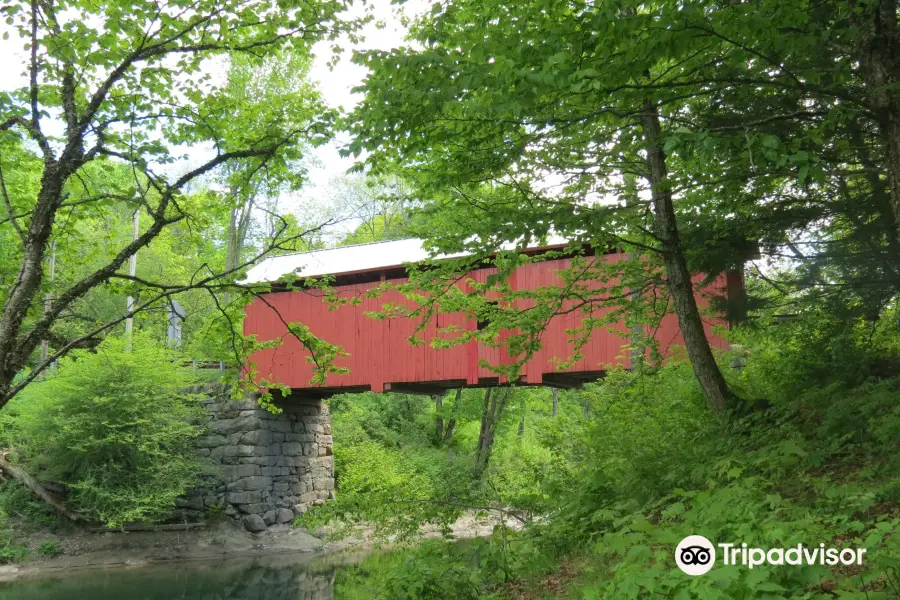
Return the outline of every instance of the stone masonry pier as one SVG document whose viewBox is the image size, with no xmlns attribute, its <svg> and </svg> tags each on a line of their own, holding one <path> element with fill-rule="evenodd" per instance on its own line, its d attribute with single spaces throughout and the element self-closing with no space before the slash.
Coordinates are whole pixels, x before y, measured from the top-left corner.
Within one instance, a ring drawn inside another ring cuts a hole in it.
<svg viewBox="0 0 900 600">
<path fill-rule="evenodd" d="M 223 510 L 227 515 L 240 519 L 249 531 L 263 531 L 268 525 L 290 522 L 312 506 L 334 497 L 334 469 L 330 415 L 327 406 L 320 401 L 290 397 L 276 402 L 282 413 L 274 414 L 260 407 L 254 396 L 232 401 L 224 390 L 219 390 L 203 401 L 210 414 L 207 435 L 199 440 L 199 452 L 211 459 L 217 471 L 191 492 L 179 503 L 182 508 L 193 510 Z"/>
</svg>

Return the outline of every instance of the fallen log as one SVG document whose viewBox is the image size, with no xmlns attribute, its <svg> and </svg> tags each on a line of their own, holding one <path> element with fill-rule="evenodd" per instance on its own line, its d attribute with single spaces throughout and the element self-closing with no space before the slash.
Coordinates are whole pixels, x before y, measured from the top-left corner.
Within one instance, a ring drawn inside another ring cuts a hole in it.
<svg viewBox="0 0 900 600">
<path fill-rule="evenodd" d="M 89 520 L 78 513 L 67 508 L 63 502 L 51 494 L 48 490 L 29 474 L 19 467 L 12 465 L 8 459 L 8 452 L 2 452 L 0 455 L 0 470 L 4 474 L 19 481 L 28 489 L 39 498 L 54 508 L 60 514 L 74 522 L 85 522 Z"/>
</svg>

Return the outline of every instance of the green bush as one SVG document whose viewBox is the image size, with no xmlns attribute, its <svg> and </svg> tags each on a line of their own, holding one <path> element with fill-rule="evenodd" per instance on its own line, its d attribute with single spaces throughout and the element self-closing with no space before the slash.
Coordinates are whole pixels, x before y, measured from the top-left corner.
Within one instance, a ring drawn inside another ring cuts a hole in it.
<svg viewBox="0 0 900 600">
<path fill-rule="evenodd" d="M 301 520 L 301 524 L 312 527 L 336 518 L 345 523 L 365 522 L 375 524 L 380 533 L 407 536 L 416 532 L 422 522 L 445 523 L 460 512 L 459 507 L 433 504 L 430 500 L 438 498 L 434 483 L 441 481 L 442 490 L 451 487 L 454 476 L 444 464 L 446 460 L 442 452 L 439 458 L 433 451 L 427 456 L 414 457 L 398 450 L 387 448 L 375 442 L 369 441 L 353 445 L 335 445 L 335 463 L 336 479 L 339 489 L 336 500 L 308 513 Z M 445 479 L 436 470 L 447 474 Z"/>
<path fill-rule="evenodd" d="M 109 339 L 93 352 L 81 352 L 62 362 L 53 377 L 31 385 L 15 399 L 13 409 L 16 414 L 14 437 L 21 458 L 32 472 L 42 479 L 67 484 L 71 506 L 89 517 L 110 526 L 159 518 L 172 509 L 176 498 L 192 486 L 206 467 L 195 451 L 194 442 L 202 432 L 203 409 L 197 398 L 184 392 L 191 382 L 188 370 L 178 367 L 170 350 L 138 336 L 129 351 L 122 340 Z"/>
<path fill-rule="evenodd" d="M 23 519 L 27 523 L 40 527 L 55 527 L 59 525 L 60 521 L 56 512 L 52 507 L 38 498 L 18 481 L 12 480 L 4 483 L 0 488 L 0 509 L 7 514 L 13 514 Z"/>
<path fill-rule="evenodd" d="M 550 508 L 553 502 L 543 484 L 549 478 L 557 475 L 554 471 L 558 465 L 549 449 L 534 443 L 528 435 L 525 440 L 517 437 L 501 440 L 491 458 L 491 464 L 486 475 L 487 488 L 484 492 L 488 497 L 503 505 L 537 514 Z"/>
<path fill-rule="evenodd" d="M 335 583 L 335 597 L 352 599 L 389 598 L 400 600 L 474 600 L 500 597 L 484 595 L 479 568 L 485 562 L 476 558 L 485 556 L 484 544 L 478 544 L 476 548 L 470 543 L 446 544 L 427 540 L 414 549 L 400 549 L 385 553 L 376 553 L 368 556 L 355 567 L 338 571 Z"/>
<path fill-rule="evenodd" d="M 22 560 L 27 556 L 28 552 L 27 547 L 20 545 L 13 544 L 14 532 L 9 522 L 8 514 L 0 507 L 0 564 L 14 563 Z"/>
<path fill-rule="evenodd" d="M 572 453 L 572 442 L 550 430 L 542 442 L 553 454 L 571 458 L 564 469 L 544 469 L 545 457 L 526 442 L 509 442 L 496 456 L 495 468 L 507 490 L 524 489 L 536 471 L 547 477 L 545 491 L 552 502 L 543 519 L 520 534 L 497 531 L 474 563 L 453 548 L 414 550 L 385 567 L 385 572 L 369 581 L 383 593 L 415 598 L 442 598 L 442 588 L 431 581 L 438 565 L 474 586 L 463 592 L 477 598 L 502 593 L 508 580 L 542 578 L 566 557 L 577 557 L 579 575 L 567 585 L 572 598 L 677 598 L 681 599 L 848 598 L 895 600 L 900 597 L 900 518 L 896 509 L 900 492 L 900 453 L 895 451 L 900 425 L 900 378 L 799 385 L 804 370 L 778 364 L 766 369 L 771 352 L 756 352 L 742 373 L 729 373 L 755 409 L 727 419 L 714 418 L 705 407 L 689 364 L 677 363 L 638 374 L 618 370 L 581 393 L 591 404 L 593 418 L 586 435 L 574 442 L 582 448 Z M 862 570 L 814 565 L 791 567 L 728 567 L 720 564 L 704 577 L 688 577 L 673 566 L 673 549 L 688 534 L 699 534 L 717 542 L 743 542 L 764 548 L 818 545 L 868 548 Z M 755 404 L 749 390 L 766 390 L 768 406 Z M 516 469 L 529 472 L 519 482 Z"/>
<path fill-rule="evenodd" d="M 28 556 L 28 549 L 24 546 L 8 544 L 4 546 L 0 547 L 0 564 L 6 564 L 19 562 Z"/>
<path fill-rule="evenodd" d="M 56 556 L 59 552 L 58 546 L 56 542 L 51 540 L 45 540 L 38 545 L 37 550 L 37 555 L 48 558 Z"/>
<path fill-rule="evenodd" d="M 587 597 L 754 598 L 828 598 L 834 589 L 841 597 L 894 598 L 887 583 L 900 568 L 900 520 L 895 513 L 900 466 L 896 445 L 900 416 L 900 379 L 869 379 L 849 387 L 836 382 L 798 387 L 803 371 L 784 365 L 765 366 L 774 357 L 769 351 L 756 353 L 735 383 L 741 390 L 765 390 L 770 407 L 729 421 L 713 419 L 701 404 L 688 366 L 676 364 L 643 376 L 615 372 L 602 385 L 589 389 L 597 410 L 590 443 L 591 456 L 561 499 L 558 514 L 541 530 L 540 543 L 553 554 L 589 551 L 592 564 L 603 566 L 579 580 L 580 593 Z M 737 541 L 764 548 L 819 544 L 868 548 L 867 562 L 860 574 L 822 566 L 741 568 L 720 566 L 702 578 L 689 578 L 672 567 L 672 549 L 688 534 L 700 534 L 716 542 Z"/>
<path fill-rule="evenodd" d="M 335 442 L 334 449 L 337 499 L 310 511 L 298 521 L 309 529 L 334 520 L 344 524 L 367 523 L 376 525 L 378 535 L 398 535 L 404 539 L 418 531 L 420 525 L 427 522 L 444 525 L 456 518 L 463 508 L 460 498 L 465 498 L 472 483 L 471 457 L 461 457 L 449 462 L 447 449 L 434 446 L 433 432 L 434 428 L 433 402 L 430 398 L 416 395 L 359 393 L 335 396 L 330 401 Z"/>
</svg>

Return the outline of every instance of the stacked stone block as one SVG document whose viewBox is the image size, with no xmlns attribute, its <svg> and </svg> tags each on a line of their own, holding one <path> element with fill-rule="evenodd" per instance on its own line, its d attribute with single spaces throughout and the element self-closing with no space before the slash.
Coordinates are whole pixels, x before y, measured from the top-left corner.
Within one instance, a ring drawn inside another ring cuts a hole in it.
<svg viewBox="0 0 900 600">
<path fill-rule="evenodd" d="M 189 494 L 182 504 L 184 508 L 197 509 L 222 508 L 228 516 L 240 517 L 250 531 L 260 531 L 269 525 L 289 522 L 312 506 L 334 497 L 334 482 L 331 422 L 327 406 L 320 401 L 289 397 L 276 403 L 283 412 L 275 414 L 260 407 L 252 396 L 236 401 L 221 392 L 211 396 L 204 402 L 210 413 L 209 434 L 198 441 L 199 452 L 211 459 L 218 472 Z"/>
</svg>

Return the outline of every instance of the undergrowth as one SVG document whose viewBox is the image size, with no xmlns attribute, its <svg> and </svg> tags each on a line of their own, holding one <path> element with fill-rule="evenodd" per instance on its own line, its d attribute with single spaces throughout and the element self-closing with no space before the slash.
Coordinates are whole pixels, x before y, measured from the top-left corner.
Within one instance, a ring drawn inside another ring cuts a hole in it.
<svg viewBox="0 0 900 600">
<path fill-rule="evenodd" d="M 843 353 L 828 354 L 829 348 L 810 344 L 817 334 L 799 327 L 763 339 L 749 340 L 750 356 L 742 370 L 729 372 L 732 387 L 742 400 L 725 419 L 708 412 L 689 364 L 676 362 L 639 373 L 616 371 L 583 392 L 593 412 L 590 427 L 562 436 L 546 435 L 541 443 L 563 467 L 543 482 L 541 494 L 555 499 L 554 505 L 520 534 L 499 528 L 491 538 L 461 545 L 433 543 L 404 551 L 365 569 L 367 586 L 385 597 L 429 599 L 511 597 L 730 599 L 783 598 L 850 598 L 881 600 L 900 599 L 900 381 L 883 357 L 895 355 L 898 338 L 893 330 L 881 338 L 861 337 L 842 341 Z M 687 535 L 703 535 L 715 544 L 728 542 L 767 549 L 818 546 L 868 549 L 863 565 L 765 565 L 754 567 L 717 564 L 706 576 L 690 577 L 675 567 L 674 549 Z M 338 586 L 350 598 L 357 586 L 349 572 Z"/>
</svg>

